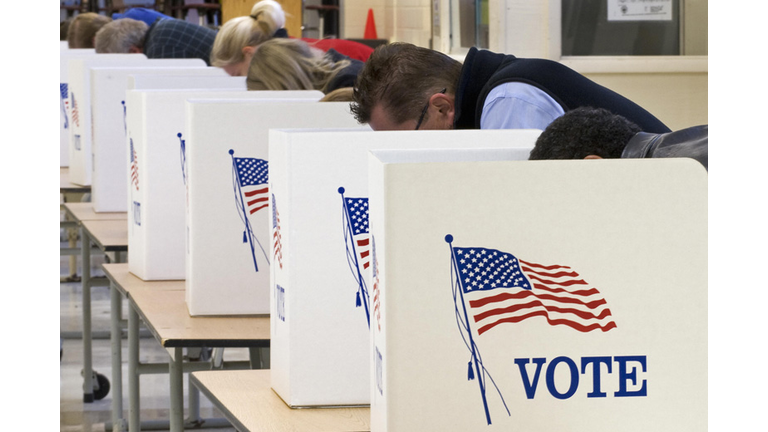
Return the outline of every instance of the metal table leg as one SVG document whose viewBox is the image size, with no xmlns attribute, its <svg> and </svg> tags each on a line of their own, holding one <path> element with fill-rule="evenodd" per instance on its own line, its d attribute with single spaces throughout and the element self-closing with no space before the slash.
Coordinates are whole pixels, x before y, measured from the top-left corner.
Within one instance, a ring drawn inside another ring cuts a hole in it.
<svg viewBox="0 0 768 432">
<path fill-rule="evenodd" d="M 170 432 L 181 432 L 184 430 L 183 405 L 183 359 L 182 347 L 168 349 L 171 358 L 169 362 L 170 386 Z"/>
<path fill-rule="evenodd" d="M 112 365 L 112 412 L 113 432 L 119 432 L 123 430 L 122 374 L 121 339 L 121 305 L 122 297 L 118 290 L 114 284 L 110 284 L 111 304 L 111 333 Z"/>
<path fill-rule="evenodd" d="M 84 380 L 83 387 L 84 394 L 83 401 L 89 403 L 94 401 L 93 386 L 92 359 L 91 310 L 90 271 L 91 260 L 90 259 L 90 240 L 84 228 L 81 228 L 81 239 L 82 274 L 81 278 L 82 284 L 82 303 L 83 325 L 83 351 L 84 357 L 83 376 Z"/>
<path fill-rule="evenodd" d="M 128 378 L 129 400 L 129 432 L 139 432 L 141 427 L 140 422 L 139 383 L 139 375 L 138 371 L 139 361 L 139 315 L 131 305 L 128 311 Z"/>
</svg>

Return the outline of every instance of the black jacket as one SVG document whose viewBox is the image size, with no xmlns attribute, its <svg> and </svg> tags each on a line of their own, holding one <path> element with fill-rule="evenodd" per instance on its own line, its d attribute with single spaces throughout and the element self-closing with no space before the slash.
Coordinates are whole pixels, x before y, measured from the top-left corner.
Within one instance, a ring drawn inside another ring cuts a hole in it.
<svg viewBox="0 0 768 432">
<path fill-rule="evenodd" d="M 708 125 L 692 127 L 671 133 L 659 134 L 641 132 L 635 135 L 629 142 L 623 151 L 621 158 L 664 158 L 685 157 L 692 158 L 698 161 L 708 170 Z"/>
<path fill-rule="evenodd" d="M 542 90 L 555 100 L 566 112 L 578 107 L 587 106 L 602 108 L 623 116 L 637 124 L 644 131 L 659 133 L 671 132 L 669 128 L 647 111 L 632 101 L 592 81 L 562 64 L 550 60 L 517 58 L 513 55 L 499 54 L 471 47 L 463 65 L 456 95 L 457 111 L 453 126 L 458 129 L 479 129 L 484 101 L 491 90 L 499 85 L 510 82 L 520 82 L 532 85 Z"/>
<path fill-rule="evenodd" d="M 330 57 L 335 64 L 343 60 L 348 60 L 350 64 L 338 72 L 330 81 L 324 91 L 327 94 L 337 89 L 345 87 L 353 87 L 358 75 L 362 69 L 364 64 L 362 61 L 356 60 L 341 54 L 334 49 L 330 49 L 326 52 L 326 56 Z"/>
</svg>

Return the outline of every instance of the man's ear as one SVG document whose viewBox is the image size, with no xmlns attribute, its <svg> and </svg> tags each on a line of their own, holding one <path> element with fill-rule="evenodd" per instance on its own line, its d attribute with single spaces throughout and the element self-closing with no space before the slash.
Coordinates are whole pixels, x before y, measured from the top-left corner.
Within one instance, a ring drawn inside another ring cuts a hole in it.
<svg viewBox="0 0 768 432">
<path fill-rule="evenodd" d="M 591 155 L 588 155 L 583 159 L 588 160 L 603 159 L 602 157 L 595 155 L 589 154 Z"/>
<path fill-rule="evenodd" d="M 443 129 L 450 129 L 453 127 L 453 123 L 455 112 L 455 99 L 453 95 L 440 93 L 436 93 L 430 97 L 430 104 L 436 108 L 437 116 L 439 123 L 444 126 Z"/>
<path fill-rule="evenodd" d="M 134 45 L 131 45 L 129 49 L 129 53 L 134 54 L 143 52 L 143 50 Z"/>
</svg>

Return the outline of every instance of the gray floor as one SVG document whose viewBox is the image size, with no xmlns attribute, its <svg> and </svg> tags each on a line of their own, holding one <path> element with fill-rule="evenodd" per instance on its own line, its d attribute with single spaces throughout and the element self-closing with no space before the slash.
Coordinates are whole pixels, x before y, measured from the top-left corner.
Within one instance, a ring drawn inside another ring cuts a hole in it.
<svg viewBox="0 0 768 432">
<path fill-rule="evenodd" d="M 111 420 L 112 389 L 104 399 L 89 403 L 83 403 L 83 383 L 80 373 L 82 369 L 83 353 L 82 339 L 63 338 L 63 355 L 60 365 L 60 431 L 105 431 L 104 423 Z M 167 420 L 170 404 L 168 375 L 142 375 L 140 379 L 141 420 Z M 60 329 L 62 334 L 82 332 L 81 302 L 82 294 L 80 283 L 60 283 Z M 92 324 L 94 332 L 107 332 L 110 327 L 109 291 L 107 287 L 97 287 L 92 289 Z M 109 339 L 94 339 L 93 344 L 93 369 L 112 381 L 110 345 Z M 140 340 L 140 362 L 166 362 L 169 356 L 154 338 L 147 337 Z M 127 369 L 127 340 L 123 338 L 123 418 L 128 416 Z M 222 414 L 201 394 L 200 403 L 200 413 L 203 418 L 223 418 Z M 248 352 L 244 349 L 230 349 L 225 351 L 225 360 L 248 360 Z M 92 273 L 99 275 L 104 275 L 99 266 L 105 261 L 99 257 L 92 260 Z M 69 272 L 69 258 L 63 257 L 61 261 L 61 275 L 66 276 Z M 196 430 L 234 432 L 234 428 L 220 428 L 218 429 L 194 429 Z M 185 374 L 185 412 L 187 408 L 188 382 Z M 123 314 L 127 311 L 127 303 L 124 303 Z"/>
</svg>

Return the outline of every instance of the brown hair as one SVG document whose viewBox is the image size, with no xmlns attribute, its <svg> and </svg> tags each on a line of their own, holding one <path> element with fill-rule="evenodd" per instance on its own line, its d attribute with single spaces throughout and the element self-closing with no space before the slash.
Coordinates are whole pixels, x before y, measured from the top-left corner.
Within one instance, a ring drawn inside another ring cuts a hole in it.
<svg viewBox="0 0 768 432">
<path fill-rule="evenodd" d="M 369 123 L 373 106 L 381 104 L 395 122 L 400 123 L 418 118 L 430 95 L 440 92 L 443 88 L 447 89 L 446 93 L 455 94 L 462 67 L 461 63 L 440 52 L 405 43 L 393 43 L 377 47 L 366 62 L 358 77 L 354 91 L 354 101 L 351 105 L 352 112 L 360 123 Z"/>
<path fill-rule="evenodd" d="M 94 40 L 96 34 L 102 27 L 110 22 L 111 18 L 91 12 L 77 15 L 71 22 L 67 31 L 67 39 L 69 48 L 73 49 L 82 48 L 94 48 L 95 44 Z"/>
</svg>

